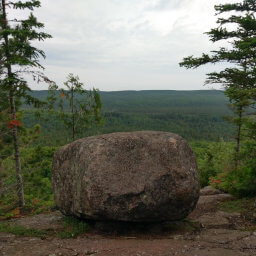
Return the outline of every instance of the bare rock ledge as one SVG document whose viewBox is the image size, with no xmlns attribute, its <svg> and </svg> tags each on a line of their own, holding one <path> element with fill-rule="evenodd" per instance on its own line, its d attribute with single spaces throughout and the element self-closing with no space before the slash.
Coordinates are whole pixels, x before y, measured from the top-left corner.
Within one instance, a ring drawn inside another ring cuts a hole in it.
<svg viewBox="0 0 256 256">
<path fill-rule="evenodd" d="M 65 215 L 72 215 L 82 218 L 102 221 L 106 220 L 140 222 L 153 222 L 177 220 L 185 218 L 195 207 L 199 197 L 199 183 L 196 159 L 193 152 L 185 140 L 178 135 L 166 132 L 148 131 L 139 131 L 141 132 L 115 133 L 84 138 L 76 141 L 63 147 L 55 154 L 53 162 L 52 182 L 56 205 Z"/>
</svg>

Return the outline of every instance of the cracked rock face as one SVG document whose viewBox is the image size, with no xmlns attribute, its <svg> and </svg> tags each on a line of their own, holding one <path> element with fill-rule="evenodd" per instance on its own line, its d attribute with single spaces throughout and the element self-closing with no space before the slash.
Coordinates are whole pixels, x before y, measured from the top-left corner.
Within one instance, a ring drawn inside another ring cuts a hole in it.
<svg viewBox="0 0 256 256">
<path fill-rule="evenodd" d="M 55 154 L 53 162 L 52 182 L 56 205 L 64 214 L 77 216 L 84 219 L 141 222 L 152 222 L 176 220 L 183 219 L 194 209 L 199 197 L 199 184 L 196 159 L 193 152 L 185 140 L 178 135 L 166 132 L 142 131 L 141 132 L 117 133 L 95 136 L 81 139 L 63 147 Z"/>
</svg>

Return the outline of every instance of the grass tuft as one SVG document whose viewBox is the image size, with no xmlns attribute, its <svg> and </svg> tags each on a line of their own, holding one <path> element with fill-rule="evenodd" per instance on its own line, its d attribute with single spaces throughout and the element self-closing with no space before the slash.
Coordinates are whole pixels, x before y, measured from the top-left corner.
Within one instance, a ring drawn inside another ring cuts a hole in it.
<svg viewBox="0 0 256 256">
<path fill-rule="evenodd" d="M 6 232 L 14 234 L 20 236 L 29 236 L 36 237 L 45 238 L 46 232 L 42 230 L 39 230 L 27 228 L 20 226 L 14 226 L 9 224 L 11 223 L 0 223 L 0 232 Z"/>
<path fill-rule="evenodd" d="M 82 220 L 80 220 L 74 217 L 70 216 L 66 216 L 64 219 L 64 231 L 60 232 L 58 236 L 61 238 L 74 238 L 81 234 L 82 234 L 88 231 L 89 229 L 88 224 Z"/>
<path fill-rule="evenodd" d="M 239 199 L 230 201 L 221 202 L 219 205 L 219 206 L 222 211 L 229 212 L 237 212 L 241 213 L 251 211 L 256 210 L 254 205 L 254 201 L 253 199 L 245 198 L 241 198 L 243 199 Z"/>
</svg>

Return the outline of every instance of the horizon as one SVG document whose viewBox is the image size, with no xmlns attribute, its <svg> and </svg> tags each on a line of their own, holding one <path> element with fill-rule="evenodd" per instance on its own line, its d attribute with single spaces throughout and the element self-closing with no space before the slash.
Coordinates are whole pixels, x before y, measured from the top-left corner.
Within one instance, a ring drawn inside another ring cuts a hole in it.
<svg viewBox="0 0 256 256">
<path fill-rule="evenodd" d="M 185 92 L 202 91 L 216 91 L 223 92 L 226 90 L 224 89 L 202 89 L 186 90 L 176 90 L 168 89 L 170 90 L 166 89 L 145 89 L 141 90 L 117 90 L 109 91 L 103 90 L 99 90 L 99 92 L 135 92 L 152 91 L 170 91 L 181 92 Z M 48 89 L 36 90 L 33 89 L 32 91 L 48 91 Z"/>
</svg>

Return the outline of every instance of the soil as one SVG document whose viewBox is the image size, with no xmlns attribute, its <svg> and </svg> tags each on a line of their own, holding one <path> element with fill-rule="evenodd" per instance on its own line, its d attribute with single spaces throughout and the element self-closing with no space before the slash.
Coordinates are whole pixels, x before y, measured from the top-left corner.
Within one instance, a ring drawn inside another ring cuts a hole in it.
<svg viewBox="0 0 256 256">
<path fill-rule="evenodd" d="M 49 213 L 35 215 L 8 221 L 11 225 L 15 225 L 47 231 L 46 236 L 42 237 L 33 237 L 19 236 L 8 233 L 0 233 L 0 256 L 83 256 L 87 255 L 104 256 L 178 256 L 252 256 L 256 255 L 256 216 L 255 212 L 256 208 L 247 211 L 233 212 L 230 213 L 222 211 L 219 205 L 219 201 L 234 200 L 231 195 L 221 194 L 218 191 L 213 193 L 203 193 L 203 190 L 195 210 L 190 214 L 186 220 L 168 223 L 143 224 L 121 223 L 90 223 L 90 229 L 89 231 L 74 238 L 68 239 L 64 239 L 58 238 L 57 234 L 63 229 L 63 215 L 57 211 Z"/>
</svg>

